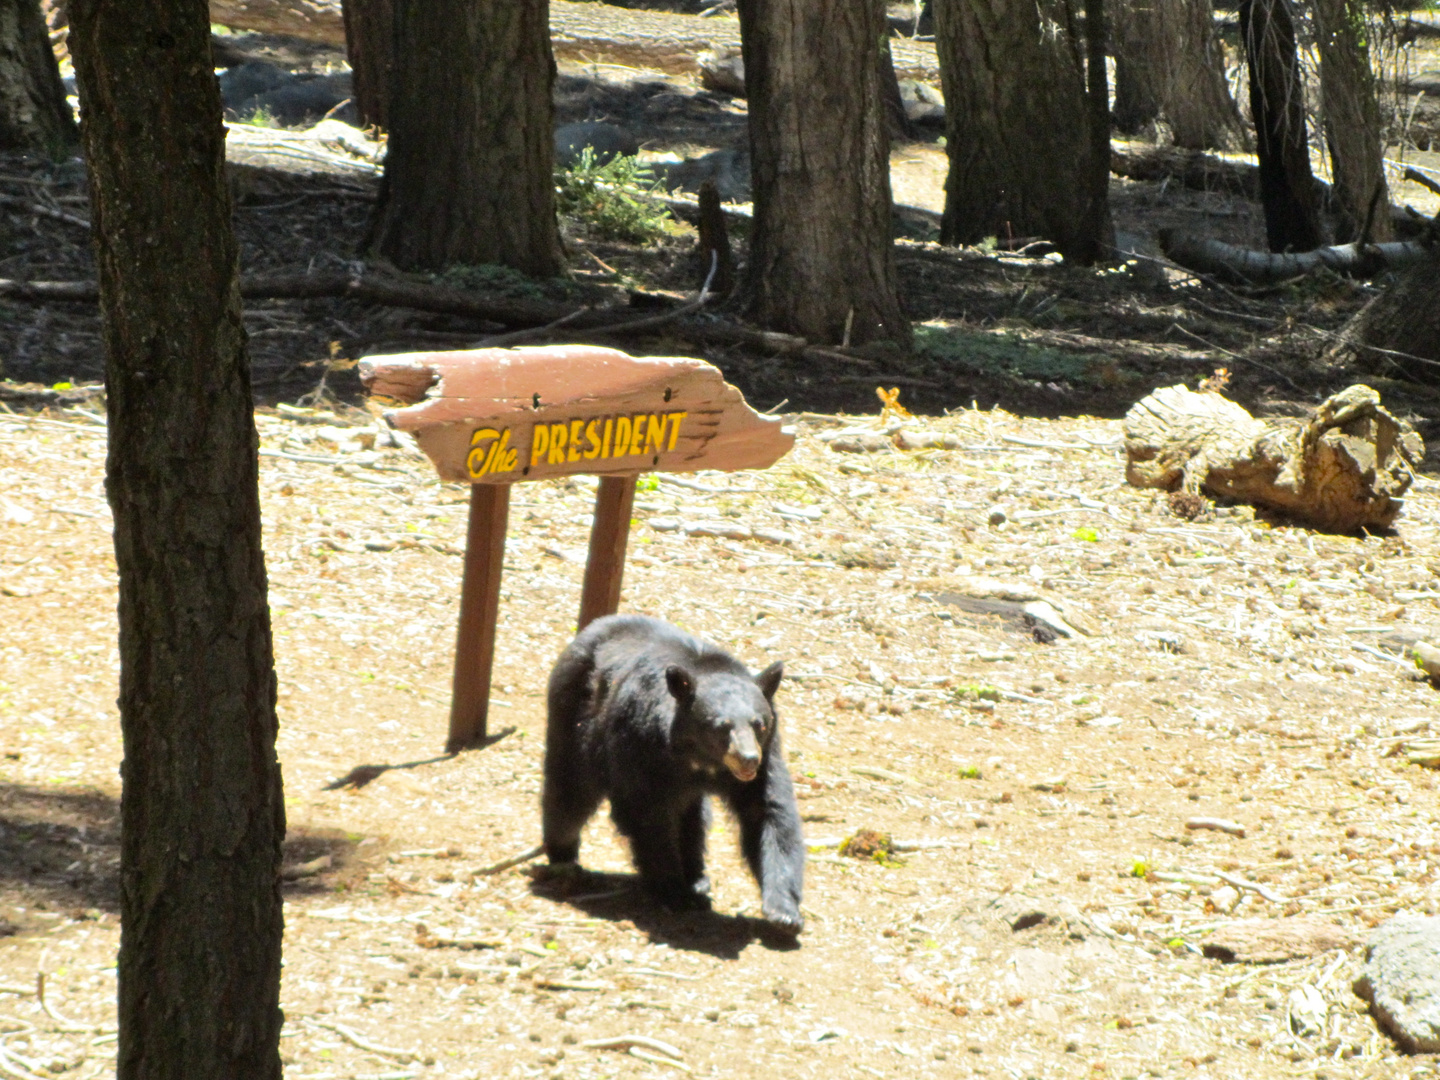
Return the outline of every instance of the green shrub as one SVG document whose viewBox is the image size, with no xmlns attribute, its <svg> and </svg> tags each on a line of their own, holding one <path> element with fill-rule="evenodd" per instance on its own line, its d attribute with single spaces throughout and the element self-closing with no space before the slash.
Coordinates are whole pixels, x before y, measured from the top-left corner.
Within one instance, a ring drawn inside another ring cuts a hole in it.
<svg viewBox="0 0 1440 1080">
<path fill-rule="evenodd" d="M 636 157 L 619 156 L 603 164 L 596 163 L 591 149 L 586 147 L 574 167 L 556 171 L 557 206 L 560 213 L 574 219 L 599 238 L 641 244 L 653 243 L 669 233 L 669 213 L 664 205 L 649 197 L 662 186 Z"/>
</svg>

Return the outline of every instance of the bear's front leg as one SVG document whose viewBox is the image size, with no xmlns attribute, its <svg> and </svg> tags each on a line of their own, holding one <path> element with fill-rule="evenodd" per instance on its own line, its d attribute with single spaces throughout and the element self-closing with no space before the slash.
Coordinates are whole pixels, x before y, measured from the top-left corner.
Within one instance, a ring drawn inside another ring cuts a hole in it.
<svg viewBox="0 0 1440 1080">
<path fill-rule="evenodd" d="M 682 834 L 692 834 L 695 822 L 686 820 L 696 815 L 664 803 L 639 805 L 625 800 L 617 800 L 612 793 L 612 817 L 618 829 L 630 842 L 633 860 L 647 891 L 663 905 L 675 911 L 709 907 L 709 897 L 697 890 L 693 863 L 682 844 Z M 703 880 L 703 861 L 699 874 Z"/>
<path fill-rule="evenodd" d="M 790 776 L 779 747 L 777 735 L 767 753 L 765 764 L 755 780 L 737 785 L 731 804 L 740 823 L 742 849 L 761 890 L 763 917 L 778 928 L 797 935 L 803 928 L 804 921 L 800 911 L 806 853 L 799 813 Z"/>
</svg>

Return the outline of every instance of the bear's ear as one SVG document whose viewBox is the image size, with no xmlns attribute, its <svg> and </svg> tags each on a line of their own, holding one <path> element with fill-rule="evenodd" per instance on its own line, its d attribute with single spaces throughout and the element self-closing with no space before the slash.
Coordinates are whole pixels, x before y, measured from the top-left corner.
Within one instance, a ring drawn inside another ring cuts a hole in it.
<svg viewBox="0 0 1440 1080">
<path fill-rule="evenodd" d="M 665 672 L 667 684 L 671 694 L 681 705 L 688 705 L 694 698 L 694 682 L 689 672 L 679 665 L 669 665 Z"/>
<path fill-rule="evenodd" d="M 767 700 L 772 700 L 779 686 L 783 676 L 783 661 L 777 661 L 755 676 L 755 680 Z"/>
</svg>

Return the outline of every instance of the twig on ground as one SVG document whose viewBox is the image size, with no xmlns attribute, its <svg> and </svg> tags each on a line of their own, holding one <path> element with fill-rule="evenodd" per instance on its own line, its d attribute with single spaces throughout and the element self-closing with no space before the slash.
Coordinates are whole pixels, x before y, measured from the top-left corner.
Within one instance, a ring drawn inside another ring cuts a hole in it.
<svg viewBox="0 0 1440 1080">
<path fill-rule="evenodd" d="M 578 1046 L 587 1049 L 629 1049 L 633 1047 L 639 1047 L 657 1052 L 675 1060 L 683 1059 L 684 1055 L 680 1049 L 660 1040 L 640 1035 L 624 1035 L 620 1036 L 581 1041 Z"/>
<path fill-rule="evenodd" d="M 46 974 L 42 971 L 37 974 L 36 994 L 43 1011 L 66 1031 L 74 1033 L 85 1033 L 97 1031 L 96 1025 L 88 1025 L 73 1021 L 59 1014 L 47 1000 L 45 991 L 46 983 Z"/>
<path fill-rule="evenodd" d="M 1185 828 L 1189 830 L 1208 830 L 1221 831 L 1242 838 L 1246 837 L 1246 828 L 1241 824 L 1224 819 L 1205 817 L 1192 817 L 1185 822 Z"/>
<path fill-rule="evenodd" d="M 522 853 L 505 859 L 475 871 L 475 875 L 493 875 L 530 861 L 543 855 L 545 851 L 544 845 L 540 844 Z"/>
<path fill-rule="evenodd" d="M 368 1040 L 347 1026 L 337 1023 L 306 1018 L 305 1022 L 311 1025 L 332 1031 L 358 1048 L 385 1057 L 391 1057 L 403 1063 L 419 1060 L 420 1055 L 414 1052 L 382 1046 Z"/>
<path fill-rule="evenodd" d="M 1263 885 L 1223 871 L 1215 871 L 1216 876 L 1238 889 L 1253 891 L 1269 902 L 1276 903 L 1283 903 L 1285 899 Z"/>
</svg>

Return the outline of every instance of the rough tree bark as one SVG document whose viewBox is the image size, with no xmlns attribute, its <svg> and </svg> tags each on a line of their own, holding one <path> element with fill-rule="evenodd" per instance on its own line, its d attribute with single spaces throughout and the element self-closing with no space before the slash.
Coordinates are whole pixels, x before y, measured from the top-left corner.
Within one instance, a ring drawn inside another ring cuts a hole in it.
<svg viewBox="0 0 1440 1080">
<path fill-rule="evenodd" d="M 1429 258 L 1405 271 L 1392 286 L 1371 301 L 1346 325 L 1326 359 L 1337 363 L 1350 364 L 1361 370 L 1400 376 L 1418 384 L 1433 385 L 1440 370 L 1440 302 L 1440 249 L 1432 247 Z"/>
<path fill-rule="evenodd" d="M 797 334 L 822 343 L 863 343 L 879 339 L 908 342 L 910 330 L 899 304 L 892 237 L 888 145 L 882 89 L 885 12 L 883 0 L 740 0 L 739 9 L 748 98 L 754 211 L 746 289 L 750 315 L 767 328 Z"/>
<path fill-rule="evenodd" d="M 547 0 L 396 0 L 396 36 L 389 109 L 390 137 L 373 236 L 376 250 L 403 269 L 433 269 L 455 264 L 500 263 L 533 275 L 554 275 L 562 266 L 554 200 L 552 87 L 556 73 L 549 40 Z"/>
<path fill-rule="evenodd" d="M 275 687 L 257 482 L 257 440 L 237 279 L 238 259 L 224 170 L 224 136 L 205 0 L 70 0 L 70 46 L 79 84 L 105 347 L 109 435 L 107 482 L 119 579 L 120 714 L 123 740 L 118 1075 L 122 1080 L 279 1079 L 279 990 L 282 920 L 279 874 L 284 813 L 276 740 Z"/>
<path fill-rule="evenodd" d="M 1169 123 L 1175 145 L 1186 149 L 1230 149 L 1244 145 L 1243 124 L 1225 78 L 1222 50 L 1214 29 L 1211 0 L 1131 0 L 1119 8 L 1112 18 L 1116 69 L 1115 120 L 1118 130 L 1132 132 L 1161 115 Z"/>
<path fill-rule="evenodd" d="M 352 93 L 363 126 L 387 129 L 388 104 L 393 60 L 395 17 L 393 0 L 344 0 L 343 9 L 347 58 L 352 70 Z"/>
<path fill-rule="evenodd" d="M 1321 246 L 1323 238 L 1308 151 L 1303 89 L 1300 79 L 1294 27 L 1287 0 L 1239 0 L 1240 26 L 1246 49 L 1251 110 L 1256 132 L 1262 203 L 1266 223 L 1267 241 L 1272 251 L 1306 251 Z"/>
<path fill-rule="evenodd" d="M 65 93 L 38 0 L 0 0 L 0 148 L 39 150 L 58 155 L 78 145 L 79 135 Z"/>
<path fill-rule="evenodd" d="M 946 105 L 949 166 L 941 242 L 976 243 L 987 237 L 1041 236 L 1053 241 L 1067 259 L 1089 264 L 1102 256 L 1109 246 L 1107 220 L 1089 212 L 1098 194 L 1090 188 L 1102 169 L 1092 161 L 1098 142 L 1093 136 L 1076 14 L 1070 0 L 935 0 L 936 38 Z"/>
<path fill-rule="evenodd" d="M 1181 384 L 1157 390 L 1131 408 L 1126 417 L 1127 480 L 1133 485 L 1236 500 L 1324 531 L 1342 533 L 1390 527 L 1398 514 L 1425 448 L 1417 433 L 1382 408 L 1377 392 L 1363 385 L 1352 386 L 1322 403 L 1309 421 L 1258 421 L 1238 405 L 1213 392 L 1194 392 Z"/>
<path fill-rule="evenodd" d="M 1337 211 L 1336 240 L 1342 242 L 1363 239 L 1379 243 L 1392 238 L 1388 188 L 1384 171 L 1380 113 L 1366 39 L 1366 14 L 1361 0 L 1314 0 L 1312 8 L 1320 57 L 1321 111 L 1332 168 L 1335 205 Z"/>
</svg>

